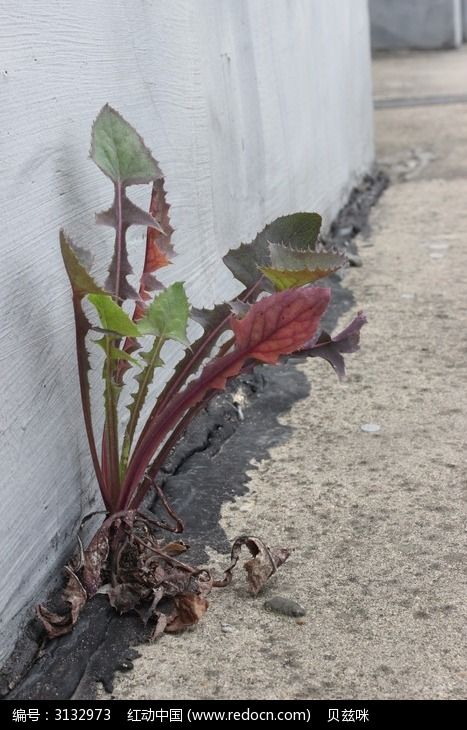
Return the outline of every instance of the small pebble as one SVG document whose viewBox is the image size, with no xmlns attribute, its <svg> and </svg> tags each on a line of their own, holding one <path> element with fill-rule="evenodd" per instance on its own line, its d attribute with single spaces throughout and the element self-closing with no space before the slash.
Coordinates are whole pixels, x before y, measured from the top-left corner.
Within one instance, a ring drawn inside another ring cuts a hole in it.
<svg viewBox="0 0 467 730">
<path fill-rule="evenodd" d="M 374 423 L 365 423 L 360 425 L 360 427 L 363 432 L 370 433 L 376 433 L 380 431 L 382 427 L 378 424 Z"/>
<path fill-rule="evenodd" d="M 346 256 L 349 262 L 350 267 L 351 266 L 358 267 L 362 267 L 363 263 L 361 258 L 358 254 L 347 253 Z"/>
<path fill-rule="evenodd" d="M 222 624 L 221 627 L 222 632 L 228 634 L 228 633 L 232 633 L 234 630 L 232 626 L 227 624 Z"/>
<path fill-rule="evenodd" d="M 403 293 L 402 295 L 401 293 L 401 298 L 406 299 L 410 299 L 410 300 L 415 298 L 415 295 L 412 293 Z"/>
<path fill-rule="evenodd" d="M 296 619 L 296 624 L 299 625 L 305 625 L 306 623 L 306 619 L 303 617 L 301 617 Z"/>
<path fill-rule="evenodd" d="M 294 601 L 285 597 L 279 596 L 275 596 L 270 599 L 266 600 L 263 605 L 268 610 L 288 616 L 295 617 L 300 617 L 305 616 L 306 610 L 301 605 Z"/>
<path fill-rule="evenodd" d="M 450 247 L 447 243 L 441 242 L 438 243 L 434 242 L 436 243 L 431 243 L 429 244 L 429 248 L 433 250 L 446 250 Z"/>
</svg>

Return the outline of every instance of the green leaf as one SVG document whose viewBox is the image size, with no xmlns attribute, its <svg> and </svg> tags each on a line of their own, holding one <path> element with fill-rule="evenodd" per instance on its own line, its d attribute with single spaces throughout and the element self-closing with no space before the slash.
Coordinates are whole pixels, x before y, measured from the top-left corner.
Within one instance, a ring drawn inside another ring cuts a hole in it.
<svg viewBox="0 0 467 730">
<path fill-rule="evenodd" d="M 125 186 L 136 184 L 148 183 L 162 177 L 158 164 L 134 128 L 115 110 L 106 103 L 93 124 L 90 156 L 99 168 L 115 183 L 120 183 Z"/>
<path fill-rule="evenodd" d="M 321 225 L 321 216 L 316 213 L 301 212 L 281 217 L 266 226 L 256 237 L 252 242 L 247 244 L 243 243 L 236 249 L 231 250 L 224 256 L 223 261 L 237 279 L 248 289 L 254 286 L 261 276 L 260 268 L 270 265 L 270 243 L 279 244 L 298 250 L 309 250 L 314 248 L 318 237 Z"/>
<path fill-rule="evenodd" d="M 111 359 L 116 361 L 123 360 L 127 361 L 136 366 L 141 368 L 143 367 L 141 363 L 127 352 L 114 346 L 110 346 L 110 355 Z M 94 343 L 100 346 L 104 351 L 106 355 L 109 354 L 107 350 L 106 338 L 104 337 L 98 340 L 94 340 Z"/>
<path fill-rule="evenodd" d="M 269 245 L 271 256 L 271 266 L 259 267 L 265 276 L 273 283 L 276 289 L 280 291 L 312 283 L 335 272 L 346 263 L 346 256 L 332 252 L 309 250 L 297 250 L 278 244 Z"/>
<path fill-rule="evenodd" d="M 322 218 L 318 213 L 300 212 L 278 218 L 264 229 L 263 233 L 269 242 L 274 243 L 281 243 L 298 250 L 313 248 L 316 244 L 322 223 Z"/>
<path fill-rule="evenodd" d="M 137 327 L 123 309 L 117 305 L 110 295 L 93 293 L 88 296 L 89 301 L 94 305 L 98 313 L 103 329 L 109 332 L 115 333 L 120 336 L 134 337 L 140 335 Z"/>
<path fill-rule="evenodd" d="M 144 315 L 138 322 L 139 333 L 143 335 L 148 334 L 178 341 L 185 345 L 189 344 L 186 335 L 186 331 L 189 314 L 189 303 L 182 283 L 178 282 L 170 286 L 156 297 L 149 306 Z"/>
<path fill-rule="evenodd" d="M 100 294 L 104 294 L 103 290 L 98 286 L 90 274 L 84 262 L 85 257 L 89 258 L 89 253 L 74 246 L 66 235 L 63 230 L 60 230 L 60 243 L 61 251 L 66 270 L 75 296 L 80 300 L 89 293 Z"/>
</svg>

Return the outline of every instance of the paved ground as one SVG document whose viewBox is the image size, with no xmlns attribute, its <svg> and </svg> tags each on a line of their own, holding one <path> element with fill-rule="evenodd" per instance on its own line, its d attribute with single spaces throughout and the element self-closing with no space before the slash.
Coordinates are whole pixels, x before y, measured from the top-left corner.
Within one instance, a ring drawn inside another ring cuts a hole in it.
<svg viewBox="0 0 467 730">
<path fill-rule="evenodd" d="M 223 509 L 223 527 L 231 537 L 246 532 L 265 535 L 271 544 L 293 544 L 296 550 L 262 598 L 249 599 L 239 578 L 234 587 L 213 594 L 209 613 L 196 631 L 177 637 L 165 636 L 157 644 L 143 647 L 133 671 L 117 679 L 115 698 L 464 698 L 467 693 L 465 629 L 466 567 L 466 481 L 467 285 L 467 104 L 377 110 L 378 153 L 391 169 L 393 181 L 371 216 L 372 238 L 359 242 L 364 268 L 352 269 L 345 281 L 369 317 L 360 354 L 348 359 L 349 379 L 340 387 L 324 362 L 313 360 L 300 368 L 312 382 L 311 394 L 282 419 L 293 432 L 287 443 L 273 448 L 268 458 L 252 466 L 249 493 Z M 467 55 L 455 52 L 380 57 L 375 65 L 378 98 L 429 96 L 447 92 L 467 94 Z M 308 610 L 304 624 L 265 611 L 262 600 L 276 594 L 296 599 Z M 364 433 L 359 426 L 369 422 L 380 425 L 379 433 Z M 212 554 L 213 564 L 225 565 L 226 557 Z"/>
</svg>

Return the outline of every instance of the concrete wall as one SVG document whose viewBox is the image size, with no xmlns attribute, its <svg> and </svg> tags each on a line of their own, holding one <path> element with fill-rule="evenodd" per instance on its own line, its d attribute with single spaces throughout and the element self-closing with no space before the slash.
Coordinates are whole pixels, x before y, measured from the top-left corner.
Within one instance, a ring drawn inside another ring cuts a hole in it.
<svg viewBox="0 0 467 730">
<path fill-rule="evenodd" d="M 0 626 L 0 660 L 11 650 L 18 629 L 70 550 L 83 511 L 99 506 L 80 413 L 70 295 L 58 248 L 57 231 L 62 224 L 81 246 L 95 246 L 98 275 L 112 249 L 111 232 L 93 227 L 93 213 L 109 204 L 111 185 L 87 158 L 91 122 L 107 100 L 138 128 L 164 169 L 179 258 L 172 278 L 186 279 L 191 300 L 200 307 L 237 291 L 219 258 L 230 247 L 250 238 L 269 220 L 295 210 L 319 210 L 329 222 L 356 181 L 373 159 L 367 0 L 215 0 L 55 0 L 4 0 L 1 5 L 0 42 L 2 48 L 1 159 L 0 194 L 2 201 L 0 347 L 2 402 L 1 417 Z M 143 231 L 132 234 L 141 256 Z M 134 195 L 143 204 L 148 205 L 148 189 Z"/>
<path fill-rule="evenodd" d="M 372 47 L 376 49 L 399 49 L 404 48 L 425 49 L 448 48 L 460 46 L 462 39 L 462 11 L 461 4 L 464 0 L 369 0 L 371 24 L 371 33 Z"/>
</svg>

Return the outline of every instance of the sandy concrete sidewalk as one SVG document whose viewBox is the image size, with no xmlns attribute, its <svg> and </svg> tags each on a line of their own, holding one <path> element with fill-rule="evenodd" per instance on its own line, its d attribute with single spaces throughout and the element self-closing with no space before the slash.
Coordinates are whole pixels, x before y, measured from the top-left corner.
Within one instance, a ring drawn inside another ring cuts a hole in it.
<svg viewBox="0 0 467 730">
<path fill-rule="evenodd" d="M 467 158 L 450 150 L 449 160 L 442 150 L 467 138 L 465 103 L 453 122 L 453 106 L 436 106 L 435 115 L 443 130 L 442 138 L 430 133 L 433 108 L 380 109 L 376 112 L 380 156 L 399 155 L 401 161 L 413 142 L 432 154 L 423 165 L 412 164 L 409 182 L 396 170 L 393 183 L 371 214 L 372 237 L 359 242 L 364 267 L 351 270 L 344 281 L 368 316 L 360 353 L 347 359 L 348 380 L 340 386 L 328 365 L 315 359 L 300 367 L 312 383 L 310 398 L 300 401 L 282 421 L 293 431 L 288 442 L 271 450 L 270 457 L 252 466 L 249 493 L 223 508 L 223 527 L 231 538 L 243 533 L 263 535 L 270 543 L 294 546 L 294 553 L 259 599 L 249 598 L 240 574 L 232 587 L 213 594 L 208 614 L 195 631 L 179 636 L 165 636 L 156 644 L 142 647 L 133 671 L 117 678 L 114 697 L 135 699 L 250 698 L 464 698 L 467 693 L 466 629 L 466 535 L 467 231 Z M 411 63 L 385 57 L 376 61 L 378 96 L 391 95 L 391 89 Z M 303 621 L 266 612 L 262 602 L 275 594 L 297 600 L 308 612 Z M 426 88 L 421 92 L 419 77 L 411 71 L 404 91 L 411 95 L 410 78 L 417 78 L 417 93 L 429 94 L 429 73 L 424 69 Z M 432 54 L 424 60 L 435 68 L 442 56 L 444 69 L 449 69 L 449 54 Z M 226 566 L 226 556 L 212 554 L 213 565 Z M 360 430 L 366 422 L 381 427 L 375 434 Z M 411 128 L 411 140 L 402 131 Z"/>
</svg>

